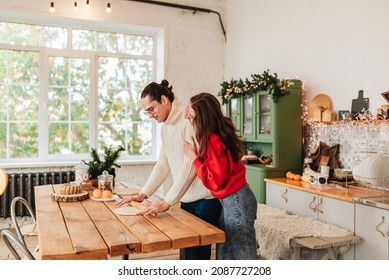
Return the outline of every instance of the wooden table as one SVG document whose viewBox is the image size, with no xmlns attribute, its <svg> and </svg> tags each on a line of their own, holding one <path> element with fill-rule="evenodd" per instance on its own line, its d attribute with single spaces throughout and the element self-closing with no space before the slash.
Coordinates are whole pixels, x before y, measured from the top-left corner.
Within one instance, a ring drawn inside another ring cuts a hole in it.
<svg viewBox="0 0 389 280">
<path fill-rule="evenodd" d="M 40 259 L 51 260 L 106 259 L 110 256 L 117 256 L 138 253 L 147 253 L 162 250 L 186 248 L 201 245 L 206 245 L 224 242 L 225 238 L 224 232 L 178 207 L 172 207 L 169 211 L 153 216 L 130 216 L 118 215 L 114 213 L 115 201 L 102 202 L 90 199 L 74 202 L 58 202 L 51 199 L 52 193 L 59 190 L 62 185 L 46 185 L 35 187 L 35 201 Z"/>
</svg>

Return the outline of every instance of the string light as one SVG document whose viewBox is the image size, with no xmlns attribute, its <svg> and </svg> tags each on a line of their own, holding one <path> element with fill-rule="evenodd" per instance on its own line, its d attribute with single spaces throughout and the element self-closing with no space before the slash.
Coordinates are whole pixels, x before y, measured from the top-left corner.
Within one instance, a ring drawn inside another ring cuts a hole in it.
<svg viewBox="0 0 389 280">
<path fill-rule="evenodd" d="M 50 2 L 49 12 L 54 13 L 55 13 L 55 5 L 54 1 L 52 2 Z M 112 10 L 110 2 L 108 2 L 105 9 L 107 13 L 111 13 Z M 87 0 L 86 1 L 84 5 L 84 9 L 86 10 L 89 10 L 90 6 L 90 2 L 91 1 Z M 73 9 L 76 12 L 80 11 L 79 10 L 78 3 L 76 2 L 74 2 Z"/>
<path fill-rule="evenodd" d="M 56 12 L 55 11 L 54 2 L 51 2 L 50 5 L 49 11 L 52 13 Z"/>
<path fill-rule="evenodd" d="M 106 12 L 109 13 L 111 12 L 111 6 L 109 2 L 107 4 Z"/>
<path fill-rule="evenodd" d="M 78 7 L 77 2 L 74 2 L 74 5 L 73 10 L 76 12 L 78 12 Z"/>
</svg>

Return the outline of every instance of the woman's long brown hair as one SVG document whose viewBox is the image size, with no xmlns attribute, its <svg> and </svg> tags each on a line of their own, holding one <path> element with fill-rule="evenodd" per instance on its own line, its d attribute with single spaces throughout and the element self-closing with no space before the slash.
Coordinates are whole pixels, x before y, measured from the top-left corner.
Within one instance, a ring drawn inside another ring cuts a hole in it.
<svg viewBox="0 0 389 280">
<path fill-rule="evenodd" d="M 196 133 L 196 138 L 199 144 L 198 156 L 201 161 L 203 161 L 206 155 L 208 146 L 208 133 L 212 133 L 217 135 L 230 152 L 235 163 L 239 160 L 243 147 L 243 142 L 239 137 L 236 129 L 231 119 L 223 114 L 220 103 L 214 95 L 207 93 L 201 93 L 194 96 L 190 99 L 191 106 L 195 113 L 194 126 Z"/>
</svg>

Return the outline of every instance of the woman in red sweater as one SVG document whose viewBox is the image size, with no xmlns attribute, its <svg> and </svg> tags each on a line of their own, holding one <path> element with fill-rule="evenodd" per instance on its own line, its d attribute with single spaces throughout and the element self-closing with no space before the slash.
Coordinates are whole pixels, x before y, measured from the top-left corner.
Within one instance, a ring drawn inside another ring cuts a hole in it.
<svg viewBox="0 0 389 280">
<path fill-rule="evenodd" d="M 216 259 L 233 260 L 257 259 L 257 245 L 254 224 L 256 217 L 257 201 L 245 178 L 246 169 L 240 158 L 242 143 L 230 118 L 223 115 L 220 103 L 214 95 L 207 93 L 201 93 L 192 97 L 188 106 L 186 118 L 190 121 L 196 133 L 196 139 L 192 139 L 192 143 L 184 140 L 183 153 L 192 159 L 198 176 L 206 188 L 210 190 L 213 196 L 219 199 L 222 205 L 222 213 L 219 222 L 219 226 L 226 234 L 226 242 L 217 244 Z"/>
</svg>

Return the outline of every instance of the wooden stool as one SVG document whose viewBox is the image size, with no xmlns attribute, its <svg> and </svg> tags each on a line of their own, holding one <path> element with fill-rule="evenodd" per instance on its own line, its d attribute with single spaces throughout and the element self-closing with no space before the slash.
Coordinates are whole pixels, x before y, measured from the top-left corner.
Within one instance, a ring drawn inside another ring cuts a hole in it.
<svg viewBox="0 0 389 280">
<path fill-rule="evenodd" d="M 290 245 L 293 249 L 292 255 L 292 259 L 297 260 L 301 259 L 301 249 L 308 248 L 314 250 L 327 249 L 327 253 L 323 256 L 322 260 L 336 260 L 340 247 L 349 245 L 360 242 L 361 238 L 357 236 L 351 235 L 350 236 L 340 237 L 308 237 L 294 238 L 290 241 Z"/>
</svg>

